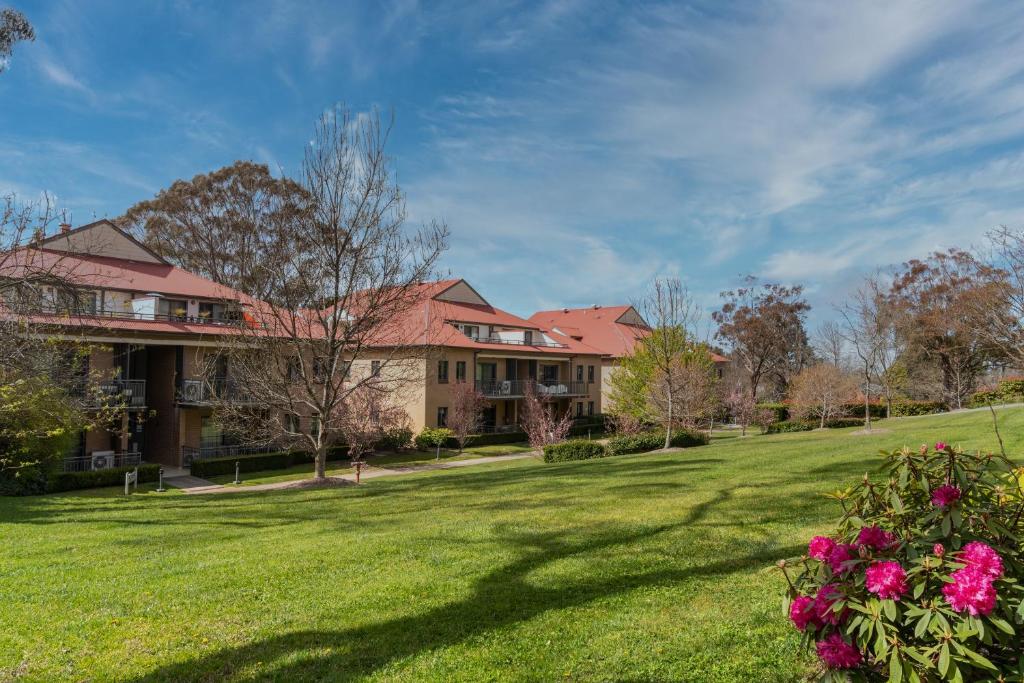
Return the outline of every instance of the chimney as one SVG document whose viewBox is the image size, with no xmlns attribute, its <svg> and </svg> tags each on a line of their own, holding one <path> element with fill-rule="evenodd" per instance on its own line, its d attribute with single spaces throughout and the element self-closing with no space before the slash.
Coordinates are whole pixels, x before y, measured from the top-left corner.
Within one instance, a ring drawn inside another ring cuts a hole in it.
<svg viewBox="0 0 1024 683">
<path fill-rule="evenodd" d="M 59 225 L 60 230 L 60 234 L 64 235 L 68 234 L 71 230 L 71 224 L 64 222 Z"/>
</svg>

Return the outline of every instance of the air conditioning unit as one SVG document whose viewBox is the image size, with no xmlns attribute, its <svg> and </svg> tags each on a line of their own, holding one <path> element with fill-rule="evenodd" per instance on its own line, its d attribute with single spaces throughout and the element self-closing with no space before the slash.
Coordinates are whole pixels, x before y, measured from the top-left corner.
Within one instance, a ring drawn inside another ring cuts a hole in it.
<svg viewBox="0 0 1024 683">
<path fill-rule="evenodd" d="M 91 454 L 91 470 L 101 470 L 111 468 L 115 466 L 115 451 L 108 450 L 106 451 L 93 451 Z"/>
</svg>

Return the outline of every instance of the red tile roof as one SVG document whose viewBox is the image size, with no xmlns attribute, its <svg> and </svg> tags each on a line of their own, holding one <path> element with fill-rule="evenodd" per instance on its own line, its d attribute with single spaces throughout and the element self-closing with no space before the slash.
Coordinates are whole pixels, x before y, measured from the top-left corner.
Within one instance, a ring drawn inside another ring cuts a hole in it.
<svg viewBox="0 0 1024 683">
<path fill-rule="evenodd" d="M 628 313 L 640 316 L 631 305 L 618 305 L 616 306 L 598 306 L 583 308 L 542 311 L 533 314 L 530 318 L 532 322 L 550 327 L 577 338 L 587 345 L 614 358 L 620 358 L 632 353 L 638 341 L 647 336 L 651 332 L 649 327 L 619 321 Z M 712 360 L 717 363 L 727 362 L 727 359 L 712 352 Z"/>
</svg>

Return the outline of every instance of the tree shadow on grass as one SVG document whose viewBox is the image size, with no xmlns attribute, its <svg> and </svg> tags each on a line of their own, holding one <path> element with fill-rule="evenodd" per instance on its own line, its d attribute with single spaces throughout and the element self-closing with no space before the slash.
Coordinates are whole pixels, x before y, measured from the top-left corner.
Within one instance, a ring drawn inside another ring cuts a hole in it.
<svg viewBox="0 0 1024 683">
<path fill-rule="evenodd" d="M 353 680 L 373 674 L 387 665 L 535 618 L 545 612 L 579 606 L 644 587 L 666 586 L 692 579 L 721 576 L 769 564 L 776 559 L 800 553 L 802 546 L 772 548 L 748 554 L 739 553 L 697 566 L 609 574 L 605 572 L 545 582 L 531 580 L 535 573 L 561 560 L 585 560 L 682 529 L 704 519 L 713 508 L 730 498 L 730 490 L 722 490 L 706 501 L 690 509 L 689 514 L 679 522 L 642 528 L 614 526 L 569 539 L 565 532 L 520 532 L 506 525 L 496 530 L 503 545 L 516 549 L 516 558 L 475 579 L 468 597 L 412 615 L 338 630 L 307 630 L 284 633 L 236 647 L 226 648 L 185 661 L 164 666 L 134 679 L 139 683 L 160 681 L 249 680 L 266 677 L 286 681 L 313 680 Z"/>
</svg>

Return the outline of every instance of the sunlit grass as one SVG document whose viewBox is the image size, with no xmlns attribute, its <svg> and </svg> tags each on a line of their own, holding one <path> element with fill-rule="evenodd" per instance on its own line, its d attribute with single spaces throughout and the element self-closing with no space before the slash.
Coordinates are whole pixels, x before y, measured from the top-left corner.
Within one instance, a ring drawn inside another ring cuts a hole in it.
<svg viewBox="0 0 1024 683">
<path fill-rule="evenodd" d="M 878 464 L 877 450 L 941 439 L 974 448 L 996 446 L 986 412 L 880 423 L 889 432 L 863 436 L 842 430 L 741 438 L 731 434 L 687 451 L 546 465 L 532 458 L 369 481 L 360 487 L 208 496 L 147 493 L 125 499 L 113 490 L 0 500 L 0 679 L 185 681 L 440 680 L 788 681 L 801 679 L 811 664 L 780 611 L 782 580 L 773 563 L 800 554 L 809 535 L 828 530 L 838 511 L 819 493 L 849 484 Z M 1024 410 L 1001 411 L 1001 431 L 1012 454 L 1024 443 Z"/>
</svg>

